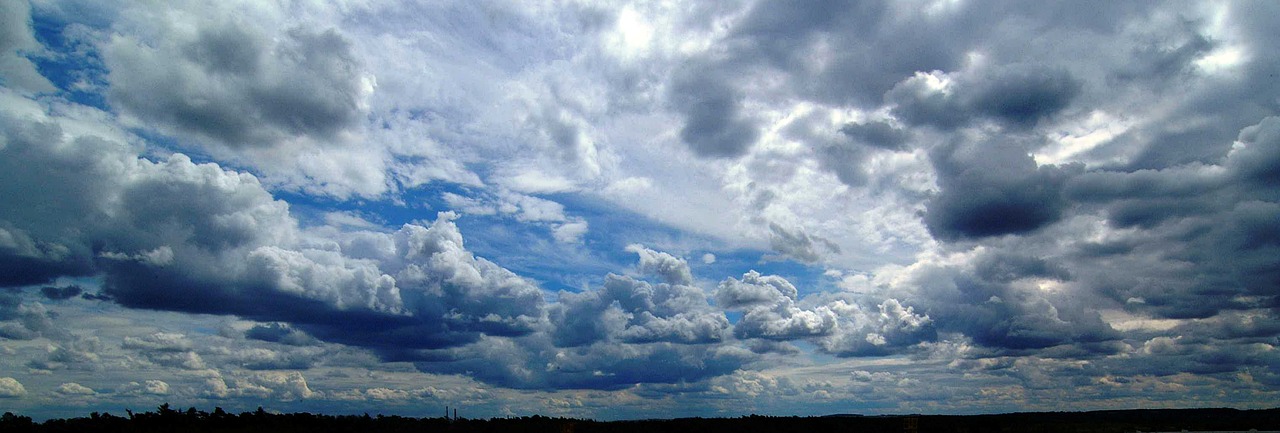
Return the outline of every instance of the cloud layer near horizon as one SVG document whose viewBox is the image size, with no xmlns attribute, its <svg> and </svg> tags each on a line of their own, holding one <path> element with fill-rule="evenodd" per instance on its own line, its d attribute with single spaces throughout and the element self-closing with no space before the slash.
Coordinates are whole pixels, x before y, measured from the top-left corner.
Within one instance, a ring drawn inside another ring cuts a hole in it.
<svg viewBox="0 0 1280 433">
<path fill-rule="evenodd" d="M 0 329 L 0 399 L 49 416 L 157 400 L 341 411 L 377 401 L 419 416 L 462 401 L 484 416 L 537 412 L 612 418 L 747 413 L 970 412 L 1127 406 L 1266 406 L 1280 393 L 1280 98 L 1275 6 L 1269 3 L 1068 5 L 971 2 L 724 2 L 713 4 L 415 4 L 124 3 L 5 0 L 0 49 Z"/>
</svg>

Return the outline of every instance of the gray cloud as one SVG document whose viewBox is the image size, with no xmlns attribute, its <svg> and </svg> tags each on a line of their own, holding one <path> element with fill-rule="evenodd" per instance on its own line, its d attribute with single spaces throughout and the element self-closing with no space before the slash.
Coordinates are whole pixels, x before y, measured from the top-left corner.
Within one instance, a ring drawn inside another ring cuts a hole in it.
<svg viewBox="0 0 1280 433">
<path fill-rule="evenodd" d="M 742 279 L 728 278 L 720 282 L 715 296 L 719 306 L 728 309 L 739 309 L 758 306 L 772 305 L 787 300 L 795 301 L 798 296 L 798 292 L 794 285 L 785 279 L 775 275 L 763 275 L 753 270 L 743 275 Z"/>
<path fill-rule="evenodd" d="M 117 37 L 103 49 L 109 73 L 111 101 L 126 112 L 144 120 L 151 127 L 162 127 L 207 138 L 221 145 L 235 148 L 273 146 L 292 137 L 309 137 L 325 141 L 334 140 L 339 133 L 360 123 L 371 83 L 352 51 L 350 42 L 332 29 L 318 32 L 302 28 L 291 29 L 275 39 L 249 23 L 233 21 L 202 24 L 193 38 L 175 35 L 172 41 L 139 41 L 126 36 Z"/>
<path fill-rule="evenodd" d="M 50 300 L 64 300 L 78 296 L 83 293 L 83 289 L 76 285 L 69 285 L 67 286 L 49 286 L 41 287 L 40 291 L 43 296 Z"/>
<path fill-rule="evenodd" d="M 737 157 L 746 153 L 759 137 L 759 131 L 753 120 L 744 116 L 741 112 L 742 97 L 725 78 L 709 75 L 700 67 L 690 66 L 688 70 L 681 71 L 674 77 L 669 97 L 673 105 L 686 119 L 679 136 L 696 155 L 707 157 Z"/>
<path fill-rule="evenodd" d="M 625 277 L 609 274 L 601 289 L 576 293 L 561 293 L 559 302 L 551 306 L 549 314 L 555 328 L 551 335 L 557 346 L 574 347 L 607 340 L 633 343 L 666 342 L 689 344 L 711 343 L 720 341 L 729 324 L 723 313 L 710 308 L 704 293 L 696 287 L 663 283 L 655 285 Z"/>
<path fill-rule="evenodd" d="M 136 157 L 131 148 L 89 135 L 65 141 L 56 123 L 27 123 L 7 116 L 9 144 L 0 150 L 5 156 L 3 198 L 9 205 L 0 214 L 10 240 L 6 254 L 19 256 L 5 265 L 27 264 L 29 270 L 6 285 L 48 282 L 54 277 L 102 273 L 105 283 L 102 292 L 124 306 L 217 314 L 234 314 L 271 321 L 291 321 L 320 338 L 356 344 L 435 347 L 474 340 L 479 332 L 513 336 L 530 332 L 542 318 L 542 293 L 527 281 L 465 250 L 450 213 L 442 216 L 430 227 L 407 225 L 393 235 L 377 234 L 391 250 L 380 252 L 387 262 L 348 258 L 340 252 L 299 245 L 299 231 L 284 202 L 273 200 L 253 176 L 224 170 L 213 164 L 196 165 L 180 153 L 158 163 Z M 37 199 L 28 193 L 34 180 L 53 193 Z M 358 318 L 367 325 L 350 336 L 346 324 Z"/>
<path fill-rule="evenodd" d="M 293 346 L 309 346 L 318 343 L 314 338 L 286 323 L 273 322 L 265 324 L 257 325 L 244 332 L 244 336 L 249 339 L 269 342 L 280 343 Z"/>
<path fill-rule="evenodd" d="M 774 275 L 762 275 L 755 271 L 749 271 L 740 279 L 728 278 L 720 283 L 716 296 L 719 305 L 728 309 L 745 311 L 742 317 L 734 326 L 734 335 L 741 339 L 755 339 L 748 344 L 753 351 L 760 353 L 794 351 L 794 347 L 781 344 L 787 341 L 807 339 L 813 341 L 822 351 L 843 357 L 854 356 L 880 356 L 892 354 L 923 341 L 933 341 L 937 336 L 932 321 L 927 315 L 916 314 L 913 307 L 904 306 L 895 299 L 888 299 L 875 306 L 875 310 L 869 311 L 849 296 L 838 294 L 813 294 L 799 299 L 797 290 L 787 279 Z"/>
<path fill-rule="evenodd" d="M 692 383 L 727 374 L 739 369 L 752 357 L 751 353 L 728 346 L 663 343 L 635 344 L 599 344 L 555 350 L 536 340 L 483 340 L 477 344 L 418 356 L 426 359 L 415 362 L 419 370 L 438 373 L 464 373 L 483 381 L 507 387 L 526 389 L 598 389 L 617 390 L 645 383 Z M 491 362 L 498 358 L 505 362 Z M 664 368 L 652 368 L 657 364 Z"/>
<path fill-rule="evenodd" d="M 899 151 L 905 149 L 905 145 L 911 136 L 909 132 L 884 121 L 869 121 L 860 123 L 856 122 L 849 123 L 841 128 L 840 132 L 854 140 L 855 142 L 876 148 Z"/>
<path fill-rule="evenodd" d="M 996 138 L 975 142 L 958 140 L 934 149 L 930 154 L 941 191 L 929 200 L 924 220 L 930 231 L 936 237 L 945 240 L 952 240 L 1024 233 L 1035 230 L 1059 220 L 1070 204 L 1063 196 L 1062 191 L 1065 181 L 1080 171 L 1080 166 L 1037 165 L 1025 148 L 1004 138 Z"/>
<path fill-rule="evenodd" d="M 839 254 L 840 250 L 838 245 L 824 238 L 806 233 L 802 230 L 788 230 L 775 223 L 769 223 L 770 233 L 770 245 L 773 250 L 800 261 L 807 262 L 815 262 L 820 260 L 822 256 L 821 251 Z"/>
<path fill-rule="evenodd" d="M 35 65 L 27 56 L 40 53 L 43 48 L 34 37 L 32 26 L 30 6 L 29 2 L 9 1 L 0 3 L 0 16 L 3 20 L 3 25 L 0 31 L 0 82 L 7 87 L 33 93 L 54 91 L 56 87 L 38 71 Z"/>
<path fill-rule="evenodd" d="M 955 74 L 925 74 L 917 72 L 914 76 L 899 83 L 886 94 L 886 99 L 894 105 L 893 112 L 898 118 L 915 125 L 926 125 L 947 129 L 959 127 L 975 118 L 989 118 L 1015 129 L 1029 128 L 1066 108 L 1081 92 L 1082 83 L 1065 70 L 1042 65 L 1021 64 L 995 67 L 990 70 L 982 69 L 965 71 Z"/>
</svg>

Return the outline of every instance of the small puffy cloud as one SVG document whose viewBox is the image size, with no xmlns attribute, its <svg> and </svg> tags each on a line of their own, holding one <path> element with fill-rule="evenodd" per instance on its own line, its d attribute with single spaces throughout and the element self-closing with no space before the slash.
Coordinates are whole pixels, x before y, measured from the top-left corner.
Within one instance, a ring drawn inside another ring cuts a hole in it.
<svg viewBox="0 0 1280 433">
<path fill-rule="evenodd" d="M 166 382 L 159 380 L 149 379 L 142 382 L 130 382 L 121 387 L 117 393 L 124 395 L 148 395 L 161 396 L 170 394 L 170 385 Z"/>
<path fill-rule="evenodd" d="M 774 275 L 762 275 L 756 271 L 752 270 L 743 275 L 741 280 L 730 277 L 721 282 L 716 293 L 716 301 L 722 307 L 730 309 L 738 309 L 755 306 L 772 305 L 786 299 L 793 301 L 797 300 L 798 292 L 794 285 L 784 278 Z"/>
<path fill-rule="evenodd" d="M 0 398 L 19 398 L 26 395 L 26 388 L 18 381 L 11 377 L 0 377 Z"/>
<path fill-rule="evenodd" d="M 54 393 L 64 397 L 78 397 L 91 396 L 97 393 L 92 389 L 74 382 L 69 383 L 63 383 L 54 390 Z"/>
<path fill-rule="evenodd" d="M 553 236 L 558 242 L 571 244 L 581 242 L 583 237 L 588 231 L 589 225 L 585 220 L 579 219 L 572 219 L 569 221 L 555 226 L 552 231 Z"/>
<path fill-rule="evenodd" d="M 666 284 L 692 285 L 693 279 L 688 263 L 684 259 L 675 257 L 667 253 L 652 250 L 638 244 L 634 244 L 626 246 L 626 251 L 637 254 L 640 259 L 638 267 L 641 272 L 654 274 L 662 278 Z"/>
</svg>

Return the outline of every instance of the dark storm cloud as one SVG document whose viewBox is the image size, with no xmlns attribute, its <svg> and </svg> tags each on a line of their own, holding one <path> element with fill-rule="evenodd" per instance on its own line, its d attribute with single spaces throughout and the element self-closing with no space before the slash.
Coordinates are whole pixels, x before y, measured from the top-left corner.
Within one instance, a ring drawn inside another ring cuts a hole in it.
<svg viewBox="0 0 1280 433">
<path fill-rule="evenodd" d="M 83 293 L 83 289 L 76 285 L 69 285 L 67 286 L 47 286 L 41 287 L 40 292 L 45 298 L 52 300 L 63 300 L 78 296 Z"/>
<path fill-rule="evenodd" d="M 1114 247 L 1082 243 L 1078 254 L 1087 261 L 1076 264 L 1080 278 L 1100 293 L 1134 311 L 1153 313 L 1162 317 L 1210 317 L 1224 310 L 1247 309 L 1276 302 L 1275 284 L 1280 281 L 1280 265 L 1273 256 L 1280 244 L 1274 222 L 1280 215 L 1274 190 L 1265 186 L 1276 164 L 1275 149 L 1280 147 L 1274 131 L 1280 130 L 1280 122 L 1270 118 L 1241 130 L 1234 148 L 1214 165 L 1190 164 L 1156 170 L 1088 172 L 1070 180 L 1064 190 L 1067 196 L 1081 204 L 1080 211 L 1099 210 L 1110 227 L 1137 230 L 1126 238 L 1110 242 Z M 1105 259 L 1095 259 L 1099 253 L 1105 253 Z"/>
<path fill-rule="evenodd" d="M 1232 151 L 1228 156 L 1227 166 L 1239 180 L 1260 188 L 1274 187 L 1280 183 L 1280 118 L 1274 117 L 1268 117 L 1258 124 L 1242 130 L 1238 138 L 1241 147 Z"/>
<path fill-rule="evenodd" d="M 933 236 L 945 240 L 955 240 L 1024 233 L 1036 230 L 1061 218 L 1070 203 L 1061 193 L 1066 180 L 1082 171 L 1080 166 L 1038 165 L 1024 147 L 1005 138 L 971 140 L 959 139 L 931 150 L 930 157 L 937 174 L 940 191 L 927 202 L 924 220 Z"/>
<path fill-rule="evenodd" d="M 984 280 L 993 282 L 1006 283 L 1025 278 L 1046 278 L 1061 281 L 1071 280 L 1069 271 L 1059 263 L 1051 262 L 1039 257 L 1019 255 L 1011 252 L 995 252 L 980 257 L 975 264 L 975 273 Z"/>
<path fill-rule="evenodd" d="M 1074 345 L 1081 348 L 1089 348 L 1089 344 L 1116 340 L 1121 336 L 1109 326 L 1085 303 L 1068 298 L 1065 294 L 1042 293 L 1006 284 L 985 281 L 978 277 L 967 274 L 954 275 L 955 288 L 929 293 L 940 298 L 922 303 L 921 309 L 933 318 L 939 330 L 963 333 L 984 346 L 1011 350 L 1040 349 L 1063 345 Z M 1112 351 L 1108 346 L 1099 346 L 1095 349 Z"/>
<path fill-rule="evenodd" d="M 856 122 L 850 123 L 841 128 L 839 131 L 858 143 L 877 148 L 896 151 L 905 150 L 905 145 L 910 137 L 909 132 L 884 121 L 870 121 L 860 123 Z"/>
<path fill-rule="evenodd" d="M 1082 83 L 1065 70 L 1042 65 L 1027 64 L 994 67 L 989 70 L 966 71 L 956 75 L 944 90 L 930 82 L 941 78 L 920 73 L 899 83 L 886 94 L 886 100 L 893 104 L 893 115 L 913 125 L 927 125 L 942 129 L 949 129 L 961 126 L 975 118 L 989 118 L 1015 129 L 1029 128 L 1063 110 L 1081 93 Z"/>
<path fill-rule="evenodd" d="M 274 322 L 255 326 L 244 332 L 245 338 L 262 341 L 280 343 L 295 346 L 307 346 L 316 344 L 316 340 L 302 331 L 295 329 L 287 323 Z"/>
<path fill-rule="evenodd" d="M 269 147 L 281 140 L 304 136 L 327 141 L 360 122 L 368 84 L 361 65 L 352 52 L 351 43 L 332 29 L 323 31 L 295 28 L 274 39 L 248 23 L 235 21 L 220 22 L 215 18 L 213 23 L 202 25 L 194 38 L 148 43 L 117 37 L 104 51 L 111 82 L 110 97 L 113 103 L 152 126 L 160 126 L 209 138 L 222 145 L 233 147 Z"/>
<path fill-rule="evenodd" d="M 1002 68 L 989 74 L 982 74 L 981 79 L 974 83 L 964 84 L 975 86 L 968 105 L 978 112 L 1019 127 L 1033 126 L 1038 121 L 1062 110 L 1081 92 L 1081 83 L 1064 70 L 1059 70 L 1030 66 L 1014 66 Z"/>
</svg>

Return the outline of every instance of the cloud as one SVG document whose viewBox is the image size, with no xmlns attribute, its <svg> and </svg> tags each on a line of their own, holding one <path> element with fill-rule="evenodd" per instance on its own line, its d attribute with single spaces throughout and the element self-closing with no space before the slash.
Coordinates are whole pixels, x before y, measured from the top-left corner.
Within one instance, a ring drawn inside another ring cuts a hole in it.
<svg viewBox="0 0 1280 433">
<path fill-rule="evenodd" d="M 763 275 L 753 270 L 743 275 L 741 280 L 730 277 L 721 282 L 716 293 L 716 299 L 719 305 L 728 309 L 741 308 L 766 305 L 770 305 L 787 300 L 793 301 L 797 299 L 798 291 L 790 282 L 783 278 L 775 275 Z"/>
<path fill-rule="evenodd" d="M 869 121 L 867 122 L 851 122 L 840 128 L 840 132 L 859 144 L 887 150 L 904 150 L 906 143 L 910 137 L 907 131 L 885 121 Z"/>
<path fill-rule="evenodd" d="M 75 398 L 79 397 L 92 396 L 97 394 L 97 392 L 90 388 L 74 382 L 70 382 L 68 383 L 63 383 L 54 389 L 54 393 L 60 396 L 65 397 Z"/>
<path fill-rule="evenodd" d="M 150 395 L 161 396 L 170 394 L 170 385 L 166 382 L 160 380 L 148 379 L 141 383 L 137 382 L 129 382 L 115 392 L 119 394 L 128 395 Z"/>
<path fill-rule="evenodd" d="M 667 342 L 687 344 L 715 343 L 721 340 L 729 324 L 723 313 L 711 308 L 703 291 L 693 286 L 663 283 L 654 285 L 628 277 L 608 274 L 601 289 L 574 293 L 562 293 L 558 302 L 550 307 L 549 315 L 556 328 L 552 333 L 553 341 L 560 347 L 576 347 L 602 341 L 617 341 L 631 343 Z"/>
<path fill-rule="evenodd" d="M 66 286 L 45 286 L 40 289 L 41 294 L 50 300 L 66 300 L 77 296 L 83 293 L 83 289 L 76 285 L 70 285 Z"/>
<path fill-rule="evenodd" d="M 364 72 L 347 39 L 332 29 L 319 31 L 298 27 L 274 36 L 248 22 L 215 20 L 198 26 L 193 34 L 171 33 L 168 40 L 146 41 L 123 35 L 115 36 L 103 49 L 109 74 L 111 100 L 127 113 L 155 126 L 162 125 L 174 131 L 197 135 L 231 148 L 269 146 L 292 137 L 309 137 L 326 141 L 336 139 L 338 134 L 359 124 L 365 101 L 372 89 L 372 77 Z"/>
<path fill-rule="evenodd" d="M 32 29 L 30 4 L 26 2 L 6 2 L 0 5 L 0 16 L 4 17 L 3 30 L 0 30 L 0 82 L 10 88 L 32 93 L 54 91 L 55 87 L 48 79 L 41 75 L 35 64 L 27 56 L 40 53 L 43 48 L 35 38 Z"/>
<path fill-rule="evenodd" d="M 658 342 L 643 344 L 596 344 L 571 348 L 555 349 L 537 342 L 523 341 L 530 347 L 523 347 L 518 342 L 485 339 L 475 344 L 434 354 L 428 359 L 415 362 L 419 370 L 436 373 L 466 374 L 484 382 L 519 389 L 590 389 L 617 390 L 647 383 L 692 383 L 727 374 L 742 368 L 751 357 L 749 352 L 728 346 Z M 662 369 L 654 369 L 653 365 L 663 365 Z M 498 358 L 505 362 L 492 362 Z"/>
<path fill-rule="evenodd" d="M 716 294 L 717 303 L 728 309 L 745 311 L 742 317 L 734 326 L 734 335 L 741 339 L 752 339 L 748 345 L 756 353 L 793 353 L 796 349 L 784 342 L 798 340 L 808 340 L 816 344 L 821 351 L 842 357 L 859 356 L 883 356 L 899 352 L 918 343 L 935 340 L 937 336 L 933 322 L 928 315 L 917 314 L 913 307 L 903 305 L 895 299 L 888 299 L 876 306 L 877 312 L 870 312 L 846 295 L 830 294 L 814 294 L 798 299 L 797 289 L 786 279 L 773 275 L 762 275 L 755 271 L 748 271 L 741 279 L 729 278 L 721 282 Z"/>
<path fill-rule="evenodd" d="M 474 340 L 481 331 L 505 336 L 529 333 L 542 318 L 542 294 L 533 284 L 465 250 L 451 213 L 444 214 L 428 227 L 409 223 L 393 234 L 366 232 L 362 236 L 375 240 L 377 258 L 356 259 L 334 250 L 308 246 L 286 203 L 273 199 L 253 175 L 226 170 L 214 164 L 196 164 L 180 153 L 158 162 L 138 157 L 130 147 L 92 135 L 65 139 L 57 123 L 26 122 L 9 115 L 8 144 L 0 150 L 6 157 L 4 199 L 14 205 L 0 212 L 0 219 L 31 242 L 14 242 L 15 247 L 40 245 L 44 247 L 4 250 L 16 258 L 3 263 L 27 268 L 6 285 L 46 282 L 57 276 L 104 275 L 103 293 L 124 306 L 217 314 L 236 314 L 267 321 L 301 322 L 301 328 L 322 339 L 379 347 L 436 347 Z M 38 198 L 25 193 L 36 179 L 56 193 Z M 367 328 L 348 329 L 347 323 L 358 318 Z M 82 228 L 72 233 L 59 229 L 70 225 Z"/>
<path fill-rule="evenodd" d="M 244 397 L 262 399 L 277 399 L 283 401 L 291 401 L 323 397 L 322 393 L 310 389 L 306 379 L 301 373 L 296 372 L 276 372 L 260 373 L 232 378 L 231 383 L 227 384 L 227 379 L 221 376 L 208 379 L 205 384 L 205 396 L 219 399 Z"/>
<path fill-rule="evenodd" d="M 641 272 L 654 274 L 662 278 L 665 283 L 675 285 L 693 285 L 693 278 L 688 263 L 684 259 L 675 257 L 666 253 L 652 250 L 638 244 L 633 244 L 626 247 L 626 251 L 636 253 L 640 257 L 639 268 Z"/>
<path fill-rule="evenodd" d="M 977 137 L 957 140 L 930 151 L 930 158 L 937 173 L 940 191 L 926 203 L 925 223 L 934 236 L 943 240 L 954 240 L 1026 233 L 1057 221 L 1070 204 L 1062 194 L 1065 181 L 1082 170 L 1079 166 L 1038 165 L 1022 146 L 1003 138 L 990 139 Z"/>
<path fill-rule="evenodd" d="M 54 316 L 44 305 L 37 302 L 31 303 L 12 304 L 10 299 L 0 298 L 0 319 L 13 322 L 0 324 L 0 337 L 18 340 L 29 340 L 42 337 L 60 341 L 70 338 L 68 331 L 54 323 Z"/>
<path fill-rule="evenodd" d="M 824 238 L 806 233 L 802 230 L 788 230 L 775 223 L 769 223 L 770 232 L 769 241 L 772 249 L 789 257 L 805 262 L 817 262 L 822 256 L 819 250 L 839 254 L 841 251 L 838 245 Z"/>
<path fill-rule="evenodd" d="M 1257 185 L 1273 185 L 1280 180 L 1280 117 L 1268 117 L 1256 125 L 1250 126 L 1241 131 L 1237 141 L 1228 155 L 1225 165 L 1243 181 Z"/>
<path fill-rule="evenodd" d="M 286 323 L 274 322 L 270 323 L 257 325 L 244 332 L 244 336 L 249 339 L 279 343 L 295 346 L 308 346 L 316 344 L 316 340 L 312 337 Z"/>
<path fill-rule="evenodd" d="M 57 397 L 38 375 L 94 375 L 99 396 L 193 395 L 240 402 L 269 399 L 306 412 L 349 408 L 350 401 L 412 402 L 478 399 L 476 412 L 537 408 L 529 396 L 564 402 L 574 416 L 636 418 L 654 414 L 819 413 L 853 405 L 871 412 L 1051 410 L 1121 404 L 1257 406 L 1275 399 L 1276 361 L 1280 139 L 1274 5 L 1247 3 L 1168 8 L 1158 4 L 1012 5 L 983 2 L 725 2 L 698 5 L 634 4 L 614 12 L 591 5 L 391 4 L 96 4 L 76 2 L 5 3 L 0 53 L 0 306 L 1 366 Z M 529 246 L 497 236 L 523 224 L 540 232 Z M 882 357 L 853 373 L 831 357 Z M 142 378 L 125 367 L 140 365 L 174 375 Z M 697 260 L 699 280 L 686 257 L 649 248 L 664 244 Z M 403 385 L 426 380 L 436 389 Z"/>
<path fill-rule="evenodd" d="M 20 398 L 26 395 L 26 388 L 18 381 L 11 377 L 0 377 L 0 398 Z"/>
<path fill-rule="evenodd" d="M 917 314 L 913 306 L 903 306 L 897 299 L 888 299 L 876 306 L 876 311 L 867 312 L 856 305 L 837 300 L 829 304 L 829 308 L 840 318 L 836 332 L 826 338 L 820 339 L 819 343 L 824 351 L 841 357 L 860 356 L 882 356 L 900 352 L 904 348 L 923 342 L 933 341 L 937 339 L 936 327 L 929 315 Z"/>
<path fill-rule="evenodd" d="M 696 155 L 707 157 L 728 158 L 741 156 L 747 152 L 759 137 L 760 133 L 754 121 L 741 113 L 742 97 L 724 78 L 712 75 L 705 69 L 691 65 L 688 70 L 680 70 L 674 78 L 669 97 L 673 106 L 685 117 L 685 123 L 680 132 L 680 137 Z"/>
</svg>

